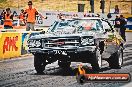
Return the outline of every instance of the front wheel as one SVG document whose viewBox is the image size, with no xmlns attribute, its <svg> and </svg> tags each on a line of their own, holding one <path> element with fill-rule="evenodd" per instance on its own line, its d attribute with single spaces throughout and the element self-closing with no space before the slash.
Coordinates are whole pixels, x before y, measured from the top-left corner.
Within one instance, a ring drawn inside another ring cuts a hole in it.
<svg viewBox="0 0 132 87">
<path fill-rule="evenodd" d="M 37 72 L 38 73 L 43 73 L 43 72 L 45 69 L 46 64 L 46 60 L 44 60 L 43 56 L 38 54 L 36 55 L 34 55 L 34 65 L 35 69 Z"/>
<path fill-rule="evenodd" d="M 95 71 L 99 71 L 102 65 L 102 57 L 101 53 L 99 49 L 98 48 L 95 52 L 94 54 L 93 52 L 93 57 L 91 63 L 92 69 Z"/>
</svg>

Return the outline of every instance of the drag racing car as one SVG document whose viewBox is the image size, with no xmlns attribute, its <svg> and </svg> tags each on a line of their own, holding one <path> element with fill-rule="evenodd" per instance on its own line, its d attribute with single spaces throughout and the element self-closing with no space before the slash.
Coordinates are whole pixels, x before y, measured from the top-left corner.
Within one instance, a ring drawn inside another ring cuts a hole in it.
<svg viewBox="0 0 132 87">
<path fill-rule="evenodd" d="M 47 32 L 43 32 L 38 35 L 32 36 L 28 41 L 28 51 L 34 55 L 34 66 L 37 72 L 37 73 L 41 73 L 45 70 L 45 66 L 53 62 L 58 61 L 58 64 L 61 68 L 66 69 L 69 67 L 70 67 L 71 62 L 77 62 L 90 63 L 94 71 L 99 71 L 102 65 L 102 60 L 106 60 L 109 64 L 109 67 L 114 68 L 121 68 L 121 67 L 123 63 L 123 44 L 124 42 L 119 33 L 115 31 L 115 29 L 111 26 L 109 22 L 100 18 L 96 17 L 86 17 L 84 18 L 78 18 L 68 19 L 56 21 L 53 24 L 48 30 Z"/>
</svg>

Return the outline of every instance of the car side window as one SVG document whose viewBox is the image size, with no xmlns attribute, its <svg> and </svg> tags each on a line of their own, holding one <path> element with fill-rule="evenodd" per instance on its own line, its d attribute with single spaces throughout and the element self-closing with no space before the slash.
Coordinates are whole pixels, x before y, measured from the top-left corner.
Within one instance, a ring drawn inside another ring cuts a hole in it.
<svg viewBox="0 0 132 87">
<path fill-rule="evenodd" d="M 104 30 L 102 28 L 101 21 L 99 20 L 96 21 L 96 26 L 97 30 Z"/>
</svg>

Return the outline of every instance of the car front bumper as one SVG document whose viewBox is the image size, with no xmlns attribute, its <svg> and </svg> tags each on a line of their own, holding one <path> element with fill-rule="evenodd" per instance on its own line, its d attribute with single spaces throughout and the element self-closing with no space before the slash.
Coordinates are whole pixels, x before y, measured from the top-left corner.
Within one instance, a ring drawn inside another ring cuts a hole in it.
<svg viewBox="0 0 132 87">
<path fill-rule="evenodd" d="M 64 52 L 67 53 L 75 53 L 87 51 L 94 52 L 95 51 L 97 47 L 95 46 L 86 46 L 82 47 L 70 47 L 64 48 L 56 47 L 42 48 L 44 49 L 40 48 L 31 48 L 27 50 L 31 53 L 46 53 L 51 54 L 54 53 L 52 54 L 57 53 L 59 54 Z"/>
</svg>

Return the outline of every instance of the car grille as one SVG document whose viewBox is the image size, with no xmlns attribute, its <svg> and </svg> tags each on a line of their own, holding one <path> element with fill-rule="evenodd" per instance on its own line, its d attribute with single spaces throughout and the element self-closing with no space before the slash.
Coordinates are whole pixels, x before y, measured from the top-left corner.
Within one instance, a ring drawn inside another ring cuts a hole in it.
<svg viewBox="0 0 132 87">
<path fill-rule="evenodd" d="M 66 47 L 75 46 L 79 46 L 80 45 L 79 40 L 79 38 L 51 38 L 47 39 L 44 43 L 44 47 Z"/>
</svg>

